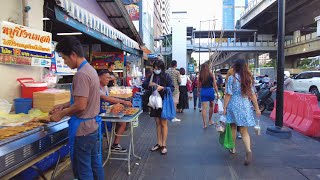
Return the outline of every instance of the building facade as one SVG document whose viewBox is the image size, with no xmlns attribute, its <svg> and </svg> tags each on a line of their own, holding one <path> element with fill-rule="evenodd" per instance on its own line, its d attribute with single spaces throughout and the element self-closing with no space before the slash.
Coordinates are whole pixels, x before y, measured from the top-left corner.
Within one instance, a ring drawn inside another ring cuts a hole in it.
<svg viewBox="0 0 320 180">
<path fill-rule="evenodd" d="M 171 16 L 171 11 L 170 0 L 161 0 L 162 2 L 161 16 L 162 20 L 162 35 L 166 35 L 171 33 L 171 26 L 170 22 Z"/>
<path fill-rule="evenodd" d="M 186 69 L 187 69 L 187 48 L 186 50 L 187 42 L 187 23 L 188 19 L 186 11 L 175 11 L 177 12 L 172 12 L 172 60 L 176 60 L 178 64 L 178 67 L 182 67 Z"/>
<path fill-rule="evenodd" d="M 223 19 L 222 23 L 223 29 L 235 29 L 236 23 L 240 18 L 240 15 L 248 5 L 248 0 L 222 0 L 222 17 Z"/>
</svg>

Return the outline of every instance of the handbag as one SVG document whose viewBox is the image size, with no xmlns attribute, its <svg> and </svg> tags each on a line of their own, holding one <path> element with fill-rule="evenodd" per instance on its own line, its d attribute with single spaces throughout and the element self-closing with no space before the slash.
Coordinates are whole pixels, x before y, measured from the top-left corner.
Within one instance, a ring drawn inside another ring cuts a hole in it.
<svg viewBox="0 0 320 180">
<path fill-rule="evenodd" d="M 176 114 L 176 112 L 173 99 L 172 97 L 172 93 L 171 89 L 167 87 L 166 89 L 166 93 L 165 93 L 162 107 L 161 118 L 164 119 L 170 120 L 170 121 L 175 118 Z"/>
<path fill-rule="evenodd" d="M 219 108 L 217 103 L 215 103 L 214 109 L 214 113 L 218 113 L 218 108 Z"/>
<path fill-rule="evenodd" d="M 220 144 L 224 146 L 223 147 L 227 149 L 231 149 L 235 147 L 234 141 L 232 135 L 232 131 L 231 127 L 229 123 L 226 123 L 226 125 L 224 133 L 220 133 L 219 140 Z"/>
</svg>

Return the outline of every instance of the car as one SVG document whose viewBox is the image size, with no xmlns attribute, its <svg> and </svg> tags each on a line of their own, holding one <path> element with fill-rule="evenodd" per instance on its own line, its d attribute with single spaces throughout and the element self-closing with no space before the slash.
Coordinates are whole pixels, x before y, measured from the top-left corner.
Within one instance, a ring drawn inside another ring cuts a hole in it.
<svg viewBox="0 0 320 180">
<path fill-rule="evenodd" d="M 320 87 L 320 71 L 306 71 L 299 74 L 293 78 L 293 87 L 294 91 L 299 92 L 309 92 L 316 95 L 318 98 L 319 100 L 320 95 L 319 91 Z"/>
</svg>

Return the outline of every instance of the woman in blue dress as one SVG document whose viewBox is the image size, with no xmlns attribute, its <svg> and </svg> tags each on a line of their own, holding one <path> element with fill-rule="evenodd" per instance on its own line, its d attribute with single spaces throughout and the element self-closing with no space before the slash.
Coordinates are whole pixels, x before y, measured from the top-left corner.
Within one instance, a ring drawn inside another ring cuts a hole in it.
<svg viewBox="0 0 320 180">
<path fill-rule="evenodd" d="M 255 126 L 255 119 L 251 105 L 251 101 L 253 102 L 255 110 L 257 116 L 260 117 L 261 113 L 259 109 L 256 96 L 253 89 L 253 77 L 249 70 L 247 63 L 243 60 L 236 60 L 233 66 L 234 74 L 228 78 L 228 81 L 224 103 L 224 113 L 227 119 L 227 123 L 231 124 L 233 140 L 236 141 L 236 135 L 237 127 L 238 125 L 244 143 L 246 151 L 246 155 L 244 164 L 249 165 L 252 160 L 252 155 L 250 141 L 250 137 L 248 133 L 248 127 Z M 233 155 L 235 152 L 235 148 L 229 150 Z"/>
</svg>

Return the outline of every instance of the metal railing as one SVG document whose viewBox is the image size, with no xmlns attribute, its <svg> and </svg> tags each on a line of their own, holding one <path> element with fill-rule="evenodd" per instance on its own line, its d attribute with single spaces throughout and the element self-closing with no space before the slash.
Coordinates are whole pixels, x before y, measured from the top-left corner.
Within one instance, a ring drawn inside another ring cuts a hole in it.
<svg viewBox="0 0 320 180">
<path fill-rule="evenodd" d="M 300 43 L 305 42 L 310 40 L 314 40 L 314 39 L 318 38 L 317 34 L 315 31 L 314 33 L 308 34 L 301 36 L 296 37 L 294 40 L 291 40 L 285 41 L 285 46 L 287 46 Z"/>
<path fill-rule="evenodd" d="M 248 6 L 240 15 L 240 19 L 244 16 L 246 15 L 253 9 L 263 1 L 265 0 L 253 0 L 249 2 Z"/>
<path fill-rule="evenodd" d="M 260 42 L 260 41 L 258 42 L 222 42 L 220 46 L 221 47 L 276 47 L 276 42 L 270 41 L 264 42 Z M 208 43 L 201 43 L 200 46 L 202 48 L 215 48 L 217 46 L 213 45 L 210 47 L 210 44 Z M 195 47 L 199 47 L 199 43 L 195 43 L 194 46 Z"/>
</svg>

